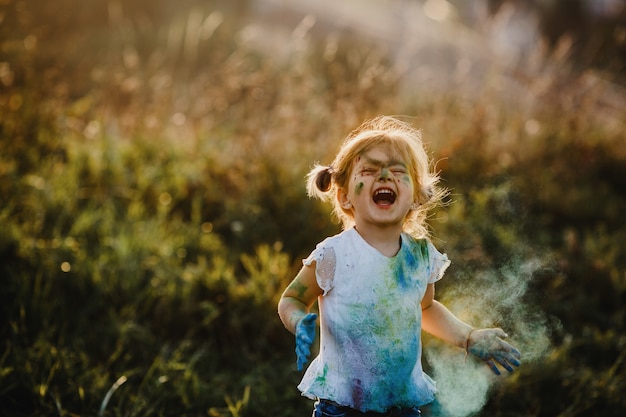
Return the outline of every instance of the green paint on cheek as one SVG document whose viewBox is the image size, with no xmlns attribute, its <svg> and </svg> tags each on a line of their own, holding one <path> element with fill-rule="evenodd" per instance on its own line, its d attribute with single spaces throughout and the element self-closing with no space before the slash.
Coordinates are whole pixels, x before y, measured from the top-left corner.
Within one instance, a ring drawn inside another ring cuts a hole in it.
<svg viewBox="0 0 626 417">
<path fill-rule="evenodd" d="M 407 184 L 411 184 L 412 182 L 411 177 L 408 175 L 406 175 L 402 177 L 403 182 L 405 182 Z"/>
<path fill-rule="evenodd" d="M 355 191 L 358 196 L 362 191 L 364 186 L 364 183 L 362 182 L 360 182 L 356 185 L 355 190 Z"/>
</svg>

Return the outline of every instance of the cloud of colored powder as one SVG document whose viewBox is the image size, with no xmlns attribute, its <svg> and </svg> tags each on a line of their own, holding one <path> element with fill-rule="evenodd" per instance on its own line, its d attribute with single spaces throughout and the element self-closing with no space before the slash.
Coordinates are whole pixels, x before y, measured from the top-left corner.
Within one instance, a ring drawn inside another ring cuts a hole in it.
<svg viewBox="0 0 626 417">
<path fill-rule="evenodd" d="M 451 276 L 447 278 L 456 280 L 438 297 L 457 316 L 477 328 L 500 327 L 509 335 L 508 341 L 522 352 L 522 366 L 545 357 L 551 348 L 550 333 L 554 325 L 549 319 L 532 301 L 528 294 L 529 285 L 538 270 L 542 268 L 541 261 L 534 259 L 511 263 L 501 270 L 482 271 L 466 276 Z M 464 351 L 437 342 L 426 344 L 424 353 L 438 388 L 438 401 L 443 409 L 442 415 L 449 417 L 465 417 L 477 413 L 486 403 L 490 389 L 507 377 L 508 372 L 504 370 L 502 376 L 495 376 L 486 365 L 465 356 Z"/>
</svg>

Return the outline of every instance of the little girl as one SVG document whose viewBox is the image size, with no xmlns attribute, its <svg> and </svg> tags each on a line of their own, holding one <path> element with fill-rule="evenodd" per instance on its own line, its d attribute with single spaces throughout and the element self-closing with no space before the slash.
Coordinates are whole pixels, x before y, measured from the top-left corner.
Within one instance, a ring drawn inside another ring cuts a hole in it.
<svg viewBox="0 0 626 417">
<path fill-rule="evenodd" d="M 418 416 L 420 406 L 433 402 L 436 390 L 434 381 L 423 371 L 421 361 L 421 333 L 422 329 L 485 361 L 495 374 L 501 374 L 498 365 L 511 372 L 519 364 L 520 352 L 502 339 L 508 336 L 500 329 L 475 329 L 454 316 L 444 305 L 435 300 L 435 282 L 441 279 L 450 262 L 445 254 L 440 253 L 427 238 L 426 216 L 429 210 L 440 201 L 445 192 L 437 187 L 438 176 L 430 171 L 430 163 L 421 141 L 420 133 L 409 125 L 391 117 L 381 116 L 365 123 L 347 137 L 331 166 L 315 166 L 308 176 L 307 187 L 309 195 L 333 202 L 334 212 L 342 221 L 344 231 L 321 242 L 303 263 L 303 267 L 282 295 L 278 307 L 280 317 L 286 328 L 295 335 L 298 371 L 307 361 L 315 335 L 317 315 L 308 311 L 316 299 L 319 305 L 321 341 L 319 354 L 311 363 L 298 387 L 304 396 L 316 400 L 312 416 Z"/>
</svg>

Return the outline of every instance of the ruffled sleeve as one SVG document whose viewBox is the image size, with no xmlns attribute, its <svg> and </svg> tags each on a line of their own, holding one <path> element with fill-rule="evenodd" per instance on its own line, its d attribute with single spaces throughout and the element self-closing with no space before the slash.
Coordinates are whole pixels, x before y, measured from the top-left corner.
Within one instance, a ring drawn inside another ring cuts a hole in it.
<svg viewBox="0 0 626 417">
<path fill-rule="evenodd" d="M 439 252 L 431 242 L 428 242 L 429 264 L 429 279 L 428 284 L 433 283 L 441 279 L 449 266 L 451 262 L 448 258 L 446 254 Z"/>
<path fill-rule="evenodd" d="M 316 279 L 319 286 L 323 291 L 323 296 L 333 289 L 336 264 L 336 258 L 335 251 L 332 246 L 325 245 L 326 241 L 319 244 L 313 252 L 307 258 L 303 260 L 303 265 L 310 266 L 315 262 L 316 274 Z"/>
</svg>

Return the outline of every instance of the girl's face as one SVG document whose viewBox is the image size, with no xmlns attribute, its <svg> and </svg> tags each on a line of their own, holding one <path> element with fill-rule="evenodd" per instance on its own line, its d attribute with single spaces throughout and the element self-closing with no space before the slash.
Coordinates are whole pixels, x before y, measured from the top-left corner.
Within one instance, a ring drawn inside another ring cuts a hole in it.
<svg viewBox="0 0 626 417">
<path fill-rule="evenodd" d="M 346 190 L 340 189 L 338 196 L 340 202 L 344 209 L 351 211 L 357 227 L 374 226 L 382 227 L 391 226 L 401 227 L 414 201 L 414 185 L 406 162 L 392 152 L 390 146 L 376 145 L 363 152 L 354 162 Z"/>
</svg>

